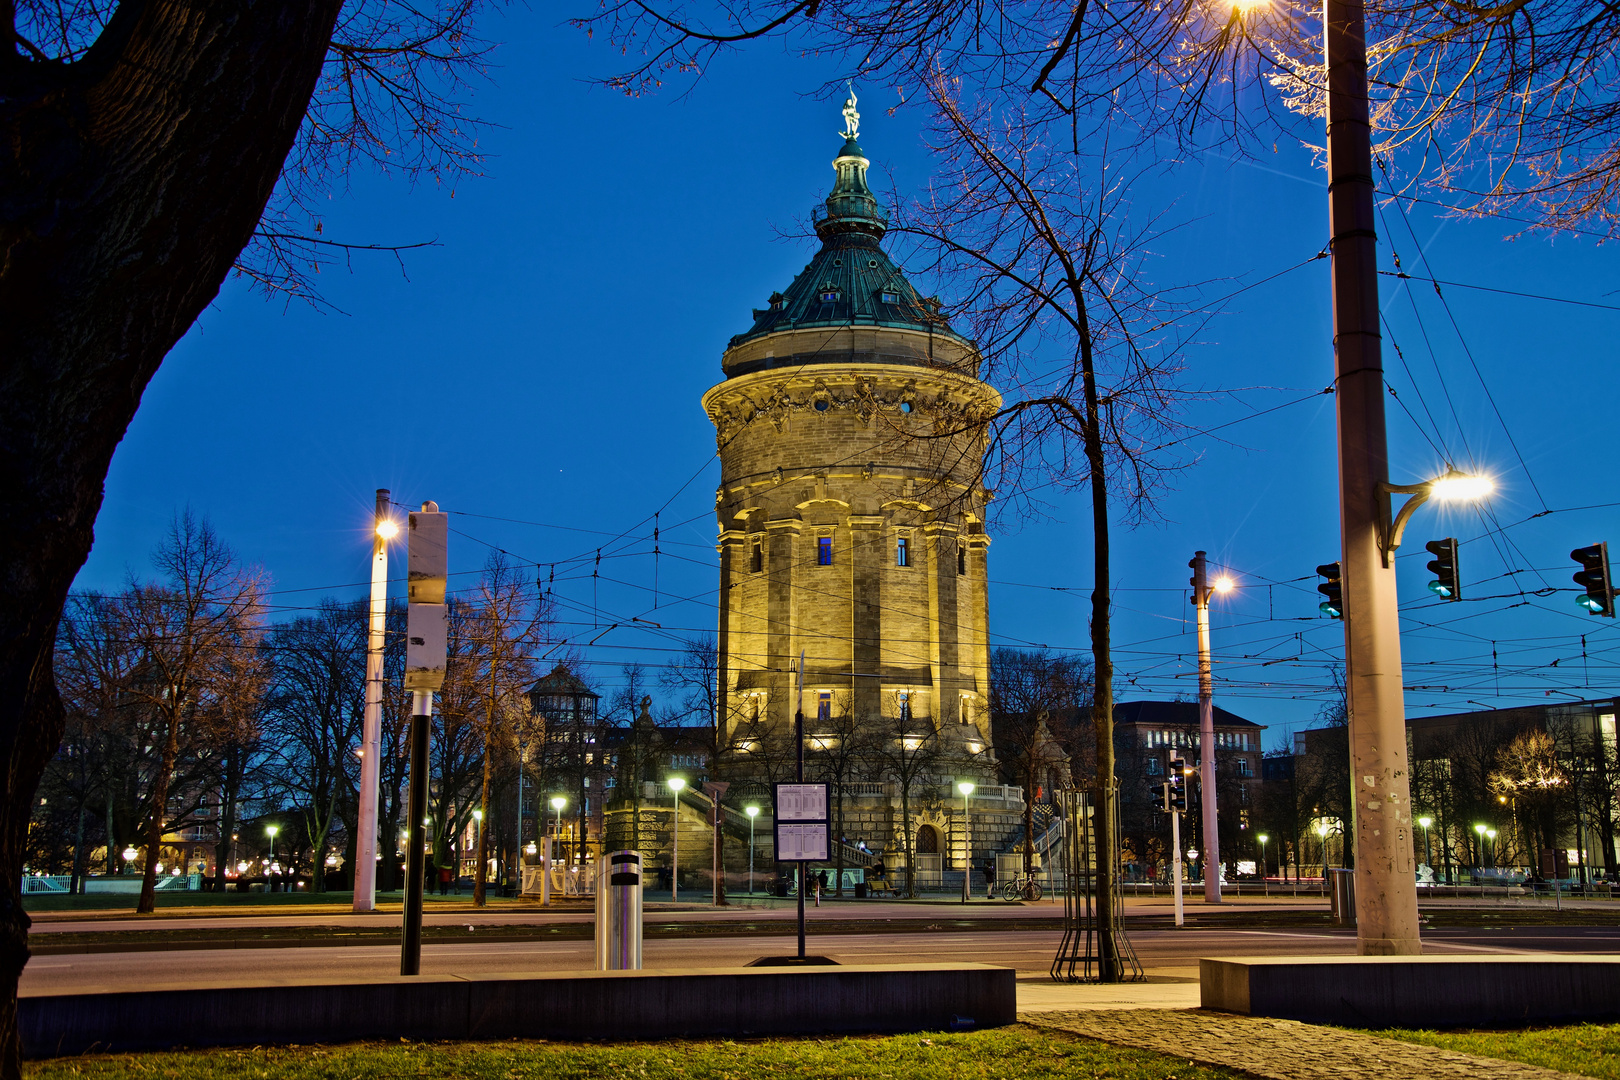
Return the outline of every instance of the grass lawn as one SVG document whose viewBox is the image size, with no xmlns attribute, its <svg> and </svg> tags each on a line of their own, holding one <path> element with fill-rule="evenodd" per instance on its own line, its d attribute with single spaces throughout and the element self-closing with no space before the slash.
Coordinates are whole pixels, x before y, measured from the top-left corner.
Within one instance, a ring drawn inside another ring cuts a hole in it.
<svg viewBox="0 0 1620 1080">
<path fill-rule="evenodd" d="M 345 1046 L 236 1049 L 80 1057 L 24 1064 L 23 1076 L 30 1079 L 160 1077 L 178 1080 L 220 1080 L 389 1078 L 420 1075 L 445 1080 L 569 1080 L 576 1077 L 641 1080 L 757 1080 L 762 1076 L 788 1080 L 858 1077 L 862 1080 L 1041 1080 L 1045 1078 L 1131 1080 L 1232 1080 L 1239 1075 L 1224 1069 L 1190 1065 L 1186 1060 L 1016 1027 L 976 1033 L 756 1041 L 678 1041 L 605 1045 L 533 1041 L 415 1044 L 354 1044 Z"/>
<path fill-rule="evenodd" d="M 1620 1025 L 1585 1024 L 1560 1027 L 1516 1030 L 1436 1031 L 1394 1030 L 1373 1032 L 1380 1036 L 1477 1055 L 1516 1061 L 1565 1072 L 1614 1080 L 1620 1080 Z"/>
</svg>

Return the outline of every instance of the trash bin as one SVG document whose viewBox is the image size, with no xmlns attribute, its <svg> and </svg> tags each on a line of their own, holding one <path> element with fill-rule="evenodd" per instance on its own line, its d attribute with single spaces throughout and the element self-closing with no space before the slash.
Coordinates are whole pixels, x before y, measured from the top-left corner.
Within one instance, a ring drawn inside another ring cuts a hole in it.
<svg viewBox="0 0 1620 1080">
<path fill-rule="evenodd" d="M 863 899 L 867 897 L 867 883 L 863 881 L 854 882 L 854 894 L 856 899 Z"/>
<path fill-rule="evenodd" d="M 625 850 L 608 853 L 599 859 L 597 871 L 595 943 L 597 970 L 640 970 L 642 966 L 642 874 L 641 857 L 638 852 Z"/>
<path fill-rule="evenodd" d="M 1354 869 L 1334 868 L 1329 870 L 1330 898 L 1330 905 L 1333 922 L 1341 926 L 1356 926 Z"/>
</svg>

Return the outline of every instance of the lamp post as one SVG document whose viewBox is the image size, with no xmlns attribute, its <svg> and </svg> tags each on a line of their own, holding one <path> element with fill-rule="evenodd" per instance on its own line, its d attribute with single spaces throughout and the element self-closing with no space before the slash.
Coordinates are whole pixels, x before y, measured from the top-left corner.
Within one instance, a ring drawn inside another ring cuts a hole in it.
<svg viewBox="0 0 1620 1080">
<path fill-rule="evenodd" d="M 755 821 L 760 811 L 758 805 L 750 805 L 744 808 L 749 821 L 750 833 L 749 856 L 749 895 L 754 896 L 754 862 L 755 840 Z"/>
<path fill-rule="evenodd" d="M 484 811 L 480 808 L 473 808 L 472 815 L 475 825 L 475 849 L 478 853 L 479 861 L 479 866 L 474 882 L 482 883 L 485 873 L 485 850 L 483 842 L 484 831 L 483 826 Z"/>
<path fill-rule="evenodd" d="M 361 760 L 355 864 L 353 909 L 356 913 L 373 911 L 375 906 L 380 770 L 380 752 L 388 567 L 388 541 L 398 535 L 398 525 L 389 517 L 390 495 L 389 489 L 377 489 L 375 505 L 364 710 L 360 754 Z"/>
<path fill-rule="evenodd" d="M 554 827 L 546 836 L 546 843 L 542 863 L 542 905 L 549 905 L 552 882 L 552 869 L 555 858 L 556 845 L 560 837 L 560 814 L 567 801 L 565 797 L 557 795 L 550 798 L 549 803 L 554 812 Z"/>
<path fill-rule="evenodd" d="M 1269 839 L 1268 834 L 1262 833 L 1256 836 L 1261 848 L 1261 876 L 1263 885 L 1264 895 L 1269 897 L 1269 882 L 1267 876 L 1266 846 Z"/>
<path fill-rule="evenodd" d="M 1191 580 L 1197 623 L 1200 735 L 1200 783 L 1202 810 L 1202 828 L 1206 865 L 1204 889 L 1206 903 L 1221 903 L 1221 887 L 1217 803 L 1215 736 L 1212 699 L 1213 685 L 1209 622 L 1209 599 L 1212 592 L 1228 593 L 1233 587 L 1232 579 L 1224 575 L 1212 584 L 1208 579 L 1205 551 L 1197 551 L 1188 565 L 1195 571 Z"/>
<path fill-rule="evenodd" d="M 969 799 L 976 787 L 972 781 L 960 781 L 956 786 L 962 797 L 963 805 L 964 874 L 962 901 L 965 904 L 969 902 L 970 894 L 970 880 L 972 860 L 971 853 L 971 839 L 969 805 Z"/>
<path fill-rule="evenodd" d="M 1322 878 L 1324 893 L 1326 889 L 1327 856 L 1326 839 L 1329 830 L 1325 821 L 1319 820 L 1315 828 L 1320 840 L 1322 863 Z"/>
<path fill-rule="evenodd" d="M 1432 854 L 1430 844 L 1430 831 L 1434 818 L 1425 815 L 1418 818 L 1417 822 L 1424 831 L 1425 847 L 1425 864 L 1429 867 L 1431 875 L 1431 885 L 1433 882 L 1433 873 Z"/>
<path fill-rule="evenodd" d="M 128 873 L 131 864 L 138 854 L 134 847 L 130 844 L 121 852 L 121 856 L 124 861 L 125 873 Z"/>
<path fill-rule="evenodd" d="M 680 792 L 686 785 L 683 777 L 670 777 L 667 782 L 673 794 L 672 815 L 672 841 L 671 864 L 672 902 L 678 900 L 678 853 L 679 807 Z"/>
<path fill-rule="evenodd" d="M 269 850 L 270 858 L 270 870 L 275 870 L 275 839 L 279 831 L 279 826 L 275 825 L 270 825 L 266 827 L 266 832 L 270 840 L 270 846 Z M 274 882 L 271 885 L 272 892 L 274 889 Z"/>
<path fill-rule="evenodd" d="M 1487 830 L 1487 826 L 1481 823 L 1477 823 L 1472 827 L 1478 838 L 1476 846 L 1476 868 L 1482 874 L 1485 862 L 1484 852 L 1485 834 Z"/>
</svg>

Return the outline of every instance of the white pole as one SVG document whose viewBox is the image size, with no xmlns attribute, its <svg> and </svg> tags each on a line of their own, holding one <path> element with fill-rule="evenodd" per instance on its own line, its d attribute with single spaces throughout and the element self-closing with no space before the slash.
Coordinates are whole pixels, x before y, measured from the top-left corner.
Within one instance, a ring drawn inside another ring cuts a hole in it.
<svg viewBox="0 0 1620 1080">
<path fill-rule="evenodd" d="M 354 888 L 353 909 L 357 913 L 374 911 L 378 836 L 378 808 L 380 773 L 380 741 L 388 563 L 385 523 L 392 524 L 388 516 L 389 490 L 379 488 L 376 493 L 365 693 L 361 753 L 360 785 L 358 795 L 358 830 L 353 881 Z"/>
<path fill-rule="evenodd" d="M 672 864 L 671 869 L 672 891 L 672 903 L 678 899 L 678 837 L 679 815 L 679 800 L 680 788 L 672 784 L 673 803 L 672 824 Z"/>
<path fill-rule="evenodd" d="M 1219 851 L 1216 778 L 1216 756 L 1212 696 L 1213 692 L 1209 621 L 1209 599 L 1211 587 L 1208 580 L 1205 552 L 1197 551 L 1192 562 L 1197 628 L 1200 732 L 1200 767 L 1203 845 L 1205 853 L 1204 890 L 1206 903 L 1221 903 L 1221 863 Z"/>
<path fill-rule="evenodd" d="M 1180 833 L 1180 813 L 1172 810 L 1172 841 L 1173 849 L 1172 856 L 1174 891 L 1175 924 L 1178 928 L 1184 925 L 1182 855 Z"/>
<path fill-rule="evenodd" d="M 963 806 L 964 864 L 964 877 L 962 903 L 968 903 L 970 898 L 971 846 L 969 803 L 970 796 L 967 790 L 963 788 L 962 792 Z"/>
<path fill-rule="evenodd" d="M 755 835 L 755 815 L 750 813 L 749 818 L 750 825 L 749 864 L 749 895 L 754 896 L 754 857 Z"/>
</svg>

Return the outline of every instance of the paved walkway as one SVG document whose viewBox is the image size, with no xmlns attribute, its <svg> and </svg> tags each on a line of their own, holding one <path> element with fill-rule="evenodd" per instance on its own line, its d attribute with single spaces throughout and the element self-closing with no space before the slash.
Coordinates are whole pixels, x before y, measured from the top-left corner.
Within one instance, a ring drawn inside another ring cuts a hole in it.
<svg viewBox="0 0 1620 1080">
<path fill-rule="evenodd" d="M 1036 1027 L 1062 1031 L 1112 1044 L 1155 1051 L 1202 1064 L 1223 1066 L 1269 1080 L 1382 1080 L 1412 1078 L 1428 1080 L 1476 1080 L 1487 1075 L 1494 1080 L 1581 1080 L 1574 1075 L 1524 1064 L 1474 1056 L 1344 1030 L 1289 1021 L 1192 1010 L 1095 1008 L 1076 1012 L 1024 1011 L 1020 1004 L 1020 1020 Z"/>
</svg>

